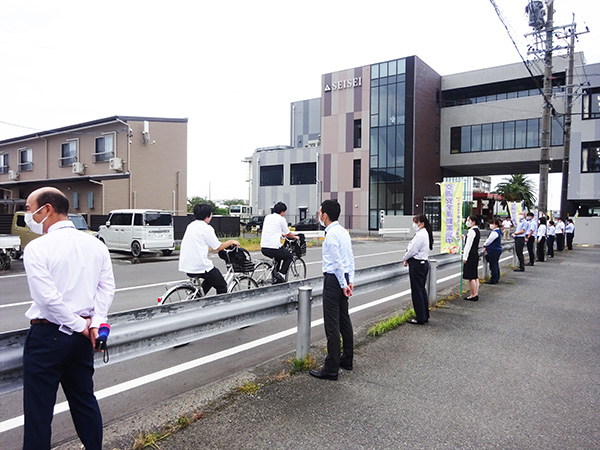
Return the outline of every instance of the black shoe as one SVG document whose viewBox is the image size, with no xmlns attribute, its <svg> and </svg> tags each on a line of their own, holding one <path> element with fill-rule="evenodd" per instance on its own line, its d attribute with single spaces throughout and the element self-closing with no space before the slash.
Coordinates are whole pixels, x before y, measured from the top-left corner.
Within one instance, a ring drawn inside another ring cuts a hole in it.
<svg viewBox="0 0 600 450">
<path fill-rule="evenodd" d="M 463 299 L 470 301 L 478 301 L 479 299 L 478 295 L 477 295 L 473 297 L 466 297 Z"/>
<path fill-rule="evenodd" d="M 351 363 L 340 363 L 340 368 L 341 368 L 348 371 L 352 371 L 353 369 L 353 364 Z"/>
<path fill-rule="evenodd" d="M 534 263 L 529 263 L 526 265 L 530 266 L 534 266 Z"/>
<path fill-rule="evenodd" d="M 417 319 L 411 319 L 406 322 L 406 323 L 411 324 L 420 325 L 424 325 L 425 323 L 426 322 L 422 322 L 415 320 Z"/>
<path fill-rule="evenodd" d="M 515 272 L 523 272 L 526 270 L 523 268 L 518 268 L 513 270 Z"/>
<path fill-rule="evenodd" d="M 285 276 L 282 274 L 278 272 L 276 272 L 275 275 L 275 282 L 278 283 L 285 283 L 286 281 Z"/>
<path fill-rule="evenodd" d="M 339 374 L 335 373 L 328 372 L 323 368 L 319 370 L 314 369 L 310 370 L 309 374 L 314 377 L 319 379 L 323 379 L 335 381 L 338 380 L 338 375 Z"/>
</svg>

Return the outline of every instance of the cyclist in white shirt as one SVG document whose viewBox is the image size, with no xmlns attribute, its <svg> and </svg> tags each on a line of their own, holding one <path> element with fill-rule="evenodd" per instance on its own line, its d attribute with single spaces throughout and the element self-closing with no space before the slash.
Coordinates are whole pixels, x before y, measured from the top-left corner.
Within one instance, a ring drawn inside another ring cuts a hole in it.
<svg viewBox="0 0 600 450">
<path fill-rule="evenodd" d="M 285 282 L 287 272 L 293 259 L 292 253 L 286 249 L 282 248 L 281 241 L 282 237 L 297 239 L 299 238 L 291 232 L 284 217 L 288 207 L 282 202 L 278 202 L 273 208 L 273 213 L 265 217 L 262 228 L 261 241 L 261 251 L 264 256 L 275 259 L 276 264 L 272 272 L 278 283 Z"/>
<path fill-rule="evenodd" d="M 203 278 L 202 288 L 205 295 L 213 286 L 218 294 L 227 293 L 227 283 L 218 268 L 216 268 L 208 256 L 209 248 L 217 252 L 226 248 L 232 245 L 239 246 L 239 242 L 234 240 L 229 240 L 225 242 L 221 243 L 217 237 L 214 228 L 209 224 L 212 218 L 212 206 L 208 204 L 195 204 L 193 213 L 196 219 L 188 225 L 181 243 L 179 266 L 179 271 L 184 272 L 189 276 Z"/>
</svg>

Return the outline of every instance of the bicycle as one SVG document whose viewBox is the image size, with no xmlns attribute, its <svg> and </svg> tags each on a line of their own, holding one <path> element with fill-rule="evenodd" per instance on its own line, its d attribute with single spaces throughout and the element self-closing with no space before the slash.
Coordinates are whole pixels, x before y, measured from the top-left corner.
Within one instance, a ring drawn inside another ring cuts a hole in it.
<svg viewBox="0 0 600 450">
<path fill-rule="evenodd" d="M 225 260 L 227 271 L 224 277 L 227 284 L 227 292 L 229 293 L 258 287 L 257 283 L 251 276 L 246 274 L 252 272 L 254 268 L 254 264 L 250 261 L 242 263 L 238 263 L 231 260 L 230 255 L 235 249 L 230 247 L 219 252 L 219 256 Z M 186 281 L 182 282 L 170 287 L 157 301 L 161 304 L 172 303 L 203 298 L 206 296 L 202 288 L 203 278 L 196 276 L 192 276 Z M 245 249 L 240 250 L 247 253 Z"/>
<path fill-rule="evenodd" d="M 306 279 L 306 264 L 302 258 L 306 253 L 306 243 L 299 244 L 296 239 L 285 238 L 284 247 L 290 249 L 293 255 L 292 262 L 286 275 L 286 282 Z M 261 260 L 255 267 L 251 276 L 259 286 L 263 286 L 276 283 L 274 268 L 276 265 L 275 258 Z"/>
</svg>

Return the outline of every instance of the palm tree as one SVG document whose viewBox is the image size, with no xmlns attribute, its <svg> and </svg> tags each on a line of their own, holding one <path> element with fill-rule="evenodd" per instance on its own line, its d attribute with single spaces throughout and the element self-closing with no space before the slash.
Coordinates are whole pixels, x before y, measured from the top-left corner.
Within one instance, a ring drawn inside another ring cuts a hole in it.
<svg viewBox="0 0 600 450">
<path fill-rule="evenodd" d="M 503 200 L 500 202 L 505 209 L 508 209 L 508 202 L 524 202 L 524 207 L 530 210 L 532 210 L 537 199 L 533 193 L 534 185 L 525 175 L 520 174 L 516 174 L 502 180 L 496 187 L 496 193 L 502 196 Z"/>
</svg>

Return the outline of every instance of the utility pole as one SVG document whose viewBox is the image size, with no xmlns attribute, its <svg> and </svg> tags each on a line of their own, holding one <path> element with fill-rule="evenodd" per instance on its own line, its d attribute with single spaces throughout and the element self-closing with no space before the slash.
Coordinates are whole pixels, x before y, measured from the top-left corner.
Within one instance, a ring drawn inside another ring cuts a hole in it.
<svg viewBox="0 0 600 450">
<path fill-rule="evenodd" d="M 562 165 L 562 182 L 561 191 L 560 218 L 567 218 L 568 206 L 567 195 L 568 191 L 569 169 L 571 135 L 572 115 L 573 89 L 574 55 L 575 40 L 576 36 L 575 23 L 573 20 L 573 27 L 571 31 L 569 49 L 569 54 L 567 78 L 566 82 L 567 86 L 564 138 L 564 151 Z"/>
<path fill-rule="evenodd" d="M 539 187 L 539 193 L 538 208 L 540 212 L 547 213 L 548 178 L 550 163 L 550 134 L 553 108 L 551 103 L 552 95 L 552 68 L 553 28 L 553 0 L 549 0 L 547 5 L 548 9 L 545 27 L 546 35 L 545 45 L 544 66 L 543 95 L 544 99 L 542 117 L 541 144 Z"/>
</svg>

